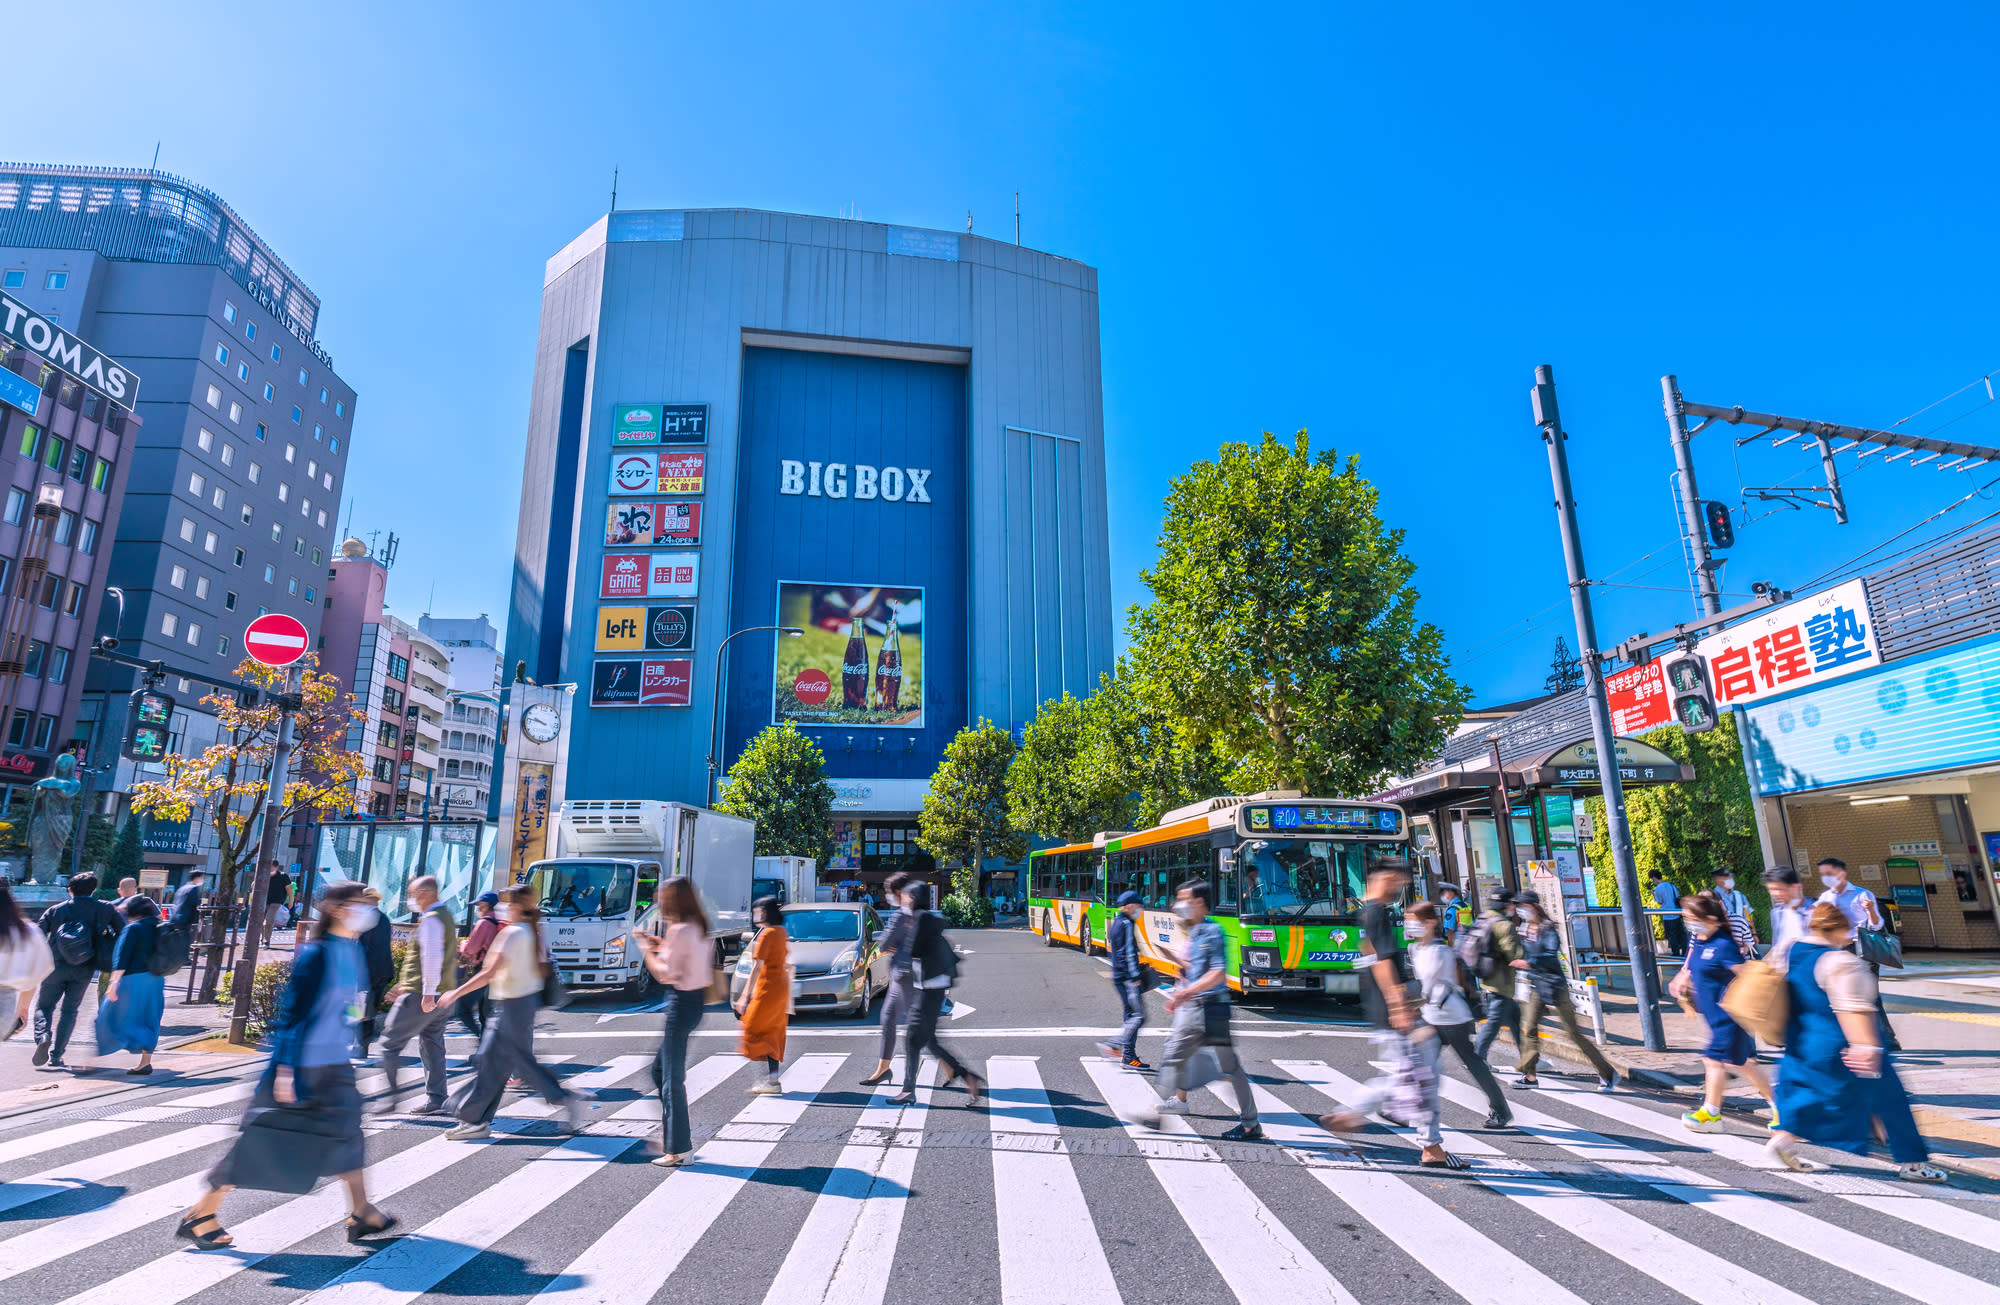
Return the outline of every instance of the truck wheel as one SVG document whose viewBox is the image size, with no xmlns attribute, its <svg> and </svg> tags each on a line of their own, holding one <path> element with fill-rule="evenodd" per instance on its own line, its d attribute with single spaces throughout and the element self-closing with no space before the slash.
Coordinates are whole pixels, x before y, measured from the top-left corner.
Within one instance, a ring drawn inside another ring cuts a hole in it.
<svg viewBox="0 0 2000 1305">
<path fill-rule="evenodd" d="M 636 1000 L 643 1002 L 651 1001 L 660 994 L 660 985 L 648 969 L 642 965 L 639 977 L 628 986 L 628 990 Z"/>
</svg>

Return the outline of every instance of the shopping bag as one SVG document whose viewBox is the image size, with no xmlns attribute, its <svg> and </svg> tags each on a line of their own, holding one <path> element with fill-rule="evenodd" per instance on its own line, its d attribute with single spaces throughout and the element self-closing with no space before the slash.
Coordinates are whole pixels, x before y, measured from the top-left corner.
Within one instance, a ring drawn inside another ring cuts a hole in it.
<svg viewBox="0 0 2000 1305">
<path fill-rule="evenodd" d="M 1901 944 L 1898 936 L 1885 930 L 1863 928 L 1856 931 L 1859 956 L 1882 969 L 1902 970 L 1904 966 Z"/>
<path fill-rule="evenodd" d="M 1741 967 L 1723 993 L 1720 1003 L 1723 1009 L 1738 1025 L 1766 1043 L 1775 1046 L 1783 1046 L 1789 1013 L 1789 989 L 1786 975 L 1764 961 L 1751 959 Z"/>
<path fill-rule="evenodd" d="M 300 1195 L 310 1192 L 321 1176 L 335 1171 L 328 1165 L 347 1143 L 347 1123 L 309 1101 L 294 1104 L 253 1107 L 244 1117 L 242 1130 L 225 1163 L 229 1185 L 255 1190 Z"/>
</svg>

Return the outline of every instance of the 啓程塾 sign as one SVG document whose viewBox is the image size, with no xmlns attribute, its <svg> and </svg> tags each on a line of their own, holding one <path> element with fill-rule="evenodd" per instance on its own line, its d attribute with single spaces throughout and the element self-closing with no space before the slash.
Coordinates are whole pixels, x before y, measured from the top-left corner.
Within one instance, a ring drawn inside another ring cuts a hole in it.
<svg viewBox="0 0 2000 1305">
<path fill-rule="evenodd" d="M 1740 706 L 1825 683 L 1880 664 L 1879 641 L 1862 580 L 1855 579 L 1809 597 L 1760 614 L 1703 640 L 1696 649 L 1707 662 L 1717 707 Z"/>
</svg>

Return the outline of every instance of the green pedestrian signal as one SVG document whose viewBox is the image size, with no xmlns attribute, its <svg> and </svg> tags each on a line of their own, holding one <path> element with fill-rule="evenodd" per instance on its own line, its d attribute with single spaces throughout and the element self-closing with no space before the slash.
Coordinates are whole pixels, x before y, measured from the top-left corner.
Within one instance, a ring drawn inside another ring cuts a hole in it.
<svg viewBox="0 0 2000 1305">
<path fill-rule="evenodd" d="M 126 759 L 141 762 L 159 762 L 168 754 L 171 719 L 177 701 L 169 695 L 142 689 L 130 694 L 121 754 Z"/>
</svg>

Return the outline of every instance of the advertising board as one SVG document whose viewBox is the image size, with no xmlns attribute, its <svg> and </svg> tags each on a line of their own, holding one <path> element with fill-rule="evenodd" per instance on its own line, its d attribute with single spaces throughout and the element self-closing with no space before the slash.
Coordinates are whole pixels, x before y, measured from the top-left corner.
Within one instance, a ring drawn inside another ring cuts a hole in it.
<svg viewBox="0 0 2000 1305">
<path fill-rule="evenodd" d="M 661 416 L 660 425 L 660 442 L 667 444 L 701 444 L 707 442 L 708 405 L 704 403 L 676 403 L 658 405 Z"/>
<path fill-rule="evenodd" d="M 1671 701 L 1663 675 L 1663 662 L 1657 660 L 1606 675 L 1605 682 L 1614 735 L 1629 737 L 1673 722 Z"/>
<path fill-rule="evenodd" d="M 669 495 L 694 495 L 703 493 L 705 485 L 705 452 L 698 450 L 677 450 L 670 452 L 662 451 L 657 457 L 657 493 Z"/>
<path fill-rule="evenodd" d="M 510 850 L 511 882 L 522 882 L 531 863 L 545 857 L 548 825 L 551 813 L 551 791 L 553 767 L 549 763 L 521 762 L 517 775 L 515 817 Z"/>
<path fill-rule="evenodd" d="M 639 606 L 606 606 L 598 609 L 595 649 L 600 652 L 686 652 L 693 649 L 695 604 L 682 604 Z"/>
<path fill-rule="evenodd" d="M 1863 582 L 1856 578 L 1804 599 L 1769 610 L 1702 640 L 1696 650 L 1708 662 L 1717 707 L 1742 706 L 1796 690 L 1814 687 L 1881 664 L 1879 645 Z"/>
<path fill-rule="evenodd" d="M 661 408 L 655 404 L 622 404 L 614 406 L 612 437 L 614 445 L 650 445 L 659 443 L 661 430 Z"/>
<path fill-rule="evenodd" d="M 591 703 L 593 707 L 619 708 L 634 707 L 685 707 L 691 704 L 692 660 L 685 658 L 598 658 L 592 668 Z"/>
<path fill-rule="evenodd" d="M 657 503 L 642 501 L 614 501 L 607 506 L 604 543 L 607 548 L 644 548 L 653 545 Z"/>
<path fill-rule="evenodd" d="M 654 492 L 658 475 L 660 456 L 656 453 L 631 450 L 614 450 L 611 459 L 608 493 L 615 495 L 649 494 Z"/>
<path fill-rule="evenodd" d="M 607 554 L 603 559 L 599 596 L 603 598 L 643 598 L 647 596 L 649 555 L 636 553 Z"/>
<path fill-rule="evenodd" d="M 652 554 L 649 561 L 646 597 L 695 597 L 698 592 L 700 554 L 691 552 Z"/>
<path fill-rule="evenodd" d="M 875 585 L 780 582 L 776 624 L 804 629 L 804 637 L 774 641 L 774 723 L 839 724 L 918 729 L 924 726 L 923 639 L 923 589 Z"/>
<path fill-rule="evenodd" d="M 702 505 L 698 502 L 663 502 L 656 505 L 653 515 L 653 542 L 660 546 L 698 546 L 701 542 L 701 517 Z"/>
</svg>

